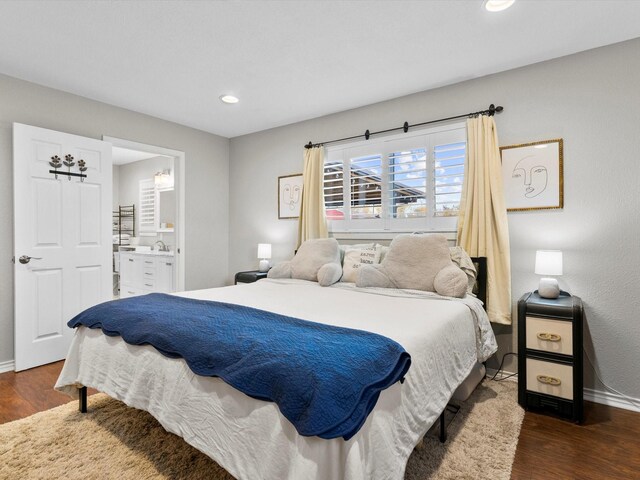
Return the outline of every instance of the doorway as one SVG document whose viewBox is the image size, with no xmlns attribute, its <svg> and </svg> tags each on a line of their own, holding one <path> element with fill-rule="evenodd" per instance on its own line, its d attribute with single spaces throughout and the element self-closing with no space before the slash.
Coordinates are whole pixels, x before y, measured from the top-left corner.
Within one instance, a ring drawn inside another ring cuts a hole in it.
<svg viewBox="0 0 640 480">
<path fill-rule="evenodd" d="M 103 140 L 112 144 L 113 174 L 112 207 L 113 211 L 112 233 L 113 253 L 113 274 L 114 298 L 122 298 L 157 291 L 166 292 L 185 290 L 184 242 L 185 234 L 185 198 L 184 177 L 185 157 L 184 152 L 117 138 L 104 136 Z M 156 269 L 142 268 L 157 265 Z M 136 269 L 138 263 L 143 266 Z"/>
</svg>

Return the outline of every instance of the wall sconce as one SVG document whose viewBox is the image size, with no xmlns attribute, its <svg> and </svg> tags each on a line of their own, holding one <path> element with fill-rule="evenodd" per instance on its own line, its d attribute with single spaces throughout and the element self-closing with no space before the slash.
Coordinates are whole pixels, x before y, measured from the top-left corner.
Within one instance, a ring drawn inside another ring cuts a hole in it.
<svg viewBox="0 0 640 480">
<path fill-rule="evenodd" d="M 563 275 L 563 259 L 561 251 L 553 250 L 541 250 L 536 251 L 535 274 L 542 275 Z M 556 278 L 547 278 L 543 277 L 540 280 L 538 291 L 540 297 L 551 299 L 558 298 L 560 291 L 558 282 Z"/>
<path fill-rule="evenodd" d="M 169 187 L 173 186 L 173 180 L 170 174 L 170 169 L 166 169 L 158 172 L 154 176 L 154 183 L 156 187 Z"/>
<path fill-rule="evenodd" d="M 264 244 L 260 243 L 262 244 L 258 244 L 258 252 L 256 257 L 260 259 L 259 268 L 259 272 L 267 272 L 269 269 L 269 260 L 267 260 L 271 258 L 271 244 Z"/>
</svg>

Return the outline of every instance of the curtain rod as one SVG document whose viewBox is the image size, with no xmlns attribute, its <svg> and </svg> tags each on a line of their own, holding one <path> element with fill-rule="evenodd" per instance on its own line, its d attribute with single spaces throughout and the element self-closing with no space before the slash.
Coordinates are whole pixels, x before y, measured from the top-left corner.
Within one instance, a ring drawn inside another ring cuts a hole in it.
<svg viewBox="0 0 640 480">
<path fill-rule="evenodd" d="M 405 133 L 408 132 L 409 128 L 447 121 L 450 120 L 467 117 L 472 117 L 480 115 L 487 115 L 492 116 L 496 113 L 499 113 L 503 111 L 503 107 L 491 104 L 488 109 L 470 113 L 434 120 L 419 123 L 410 125 L 405 121 L 403 126 L 379 131 L 375 132 L 371 132 L 367 129 L 364 134 L 327 141 L 315 143 L 310 142 L 304 146 L 307 149 L 333 143 L 360 138 L 363 137 L 367 140 L 373 135 L 401 130 Z"/>
</svg>

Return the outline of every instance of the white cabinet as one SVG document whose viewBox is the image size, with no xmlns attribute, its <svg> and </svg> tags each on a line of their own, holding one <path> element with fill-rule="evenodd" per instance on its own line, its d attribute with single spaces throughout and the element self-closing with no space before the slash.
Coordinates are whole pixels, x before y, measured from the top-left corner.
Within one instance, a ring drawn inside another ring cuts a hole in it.
<svg viewBox="0 0 640 480">
<path fill-rule="evenodd" d="M 174 284 L 174 259 L 171 257 L 158 257 L 156 260 L 156 291 L 160 292 L 169 293 L 175 291 Z"/>
<path fill-rule="evenodd" d="M 120 257 L 120 294 L 121 298 L 125 298 L 154 292 L 169 293 L 175 291 L 174 284 L 174 257 L 167 255 L 156 255 L 136 253 L 121 252 Z"/>
</svg>

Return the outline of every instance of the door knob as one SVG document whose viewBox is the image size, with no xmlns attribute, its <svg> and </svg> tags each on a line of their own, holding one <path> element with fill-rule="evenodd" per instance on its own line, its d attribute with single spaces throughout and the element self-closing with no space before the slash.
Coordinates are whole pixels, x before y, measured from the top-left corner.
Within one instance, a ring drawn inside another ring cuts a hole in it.
<svg viewBox="0 0 640 480">
<path fill-rule="evenodd" d="M 24 256 L 19 257 L 19 261 L 21 264 L 25 264 L 29 263 L 31 259 L 37 260 L 41 260 L 43 258 L 39 257 L 31 257 L 26 255 L 22 255 Z"/>
</svg>

